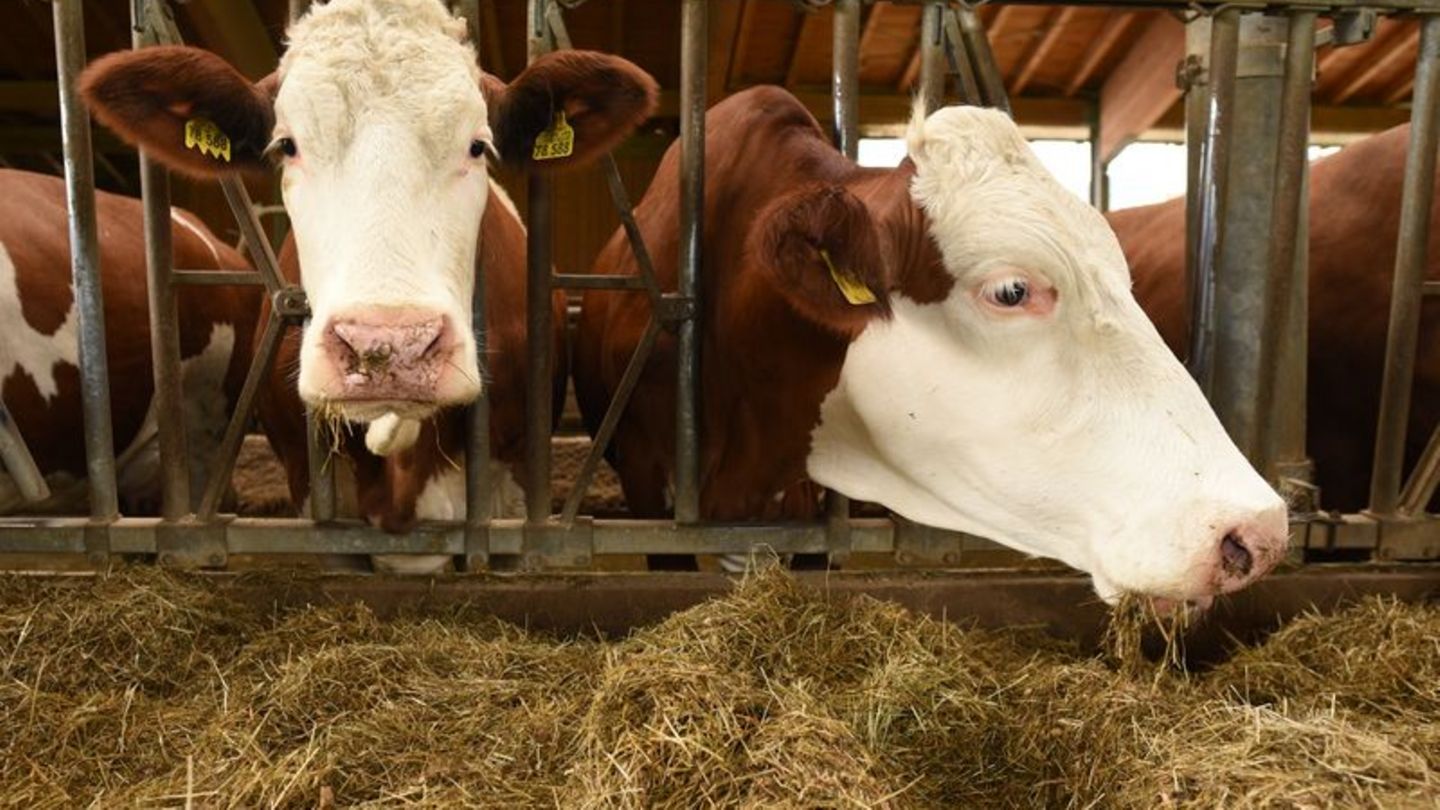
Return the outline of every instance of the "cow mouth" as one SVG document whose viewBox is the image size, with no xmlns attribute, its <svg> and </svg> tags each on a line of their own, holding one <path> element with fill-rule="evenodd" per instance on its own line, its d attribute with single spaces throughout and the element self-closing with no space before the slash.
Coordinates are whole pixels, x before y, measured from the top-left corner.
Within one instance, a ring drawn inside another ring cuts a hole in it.
<svg viewBox="0 0 1440 810">
<path fill-rule="evenodd" d="M 1149 597 L 1151 607 L 1159 616 L 1184 615 L 1194 615 L 1203 613 L 1212 607 L 1215 599 L 1214 595 L 1206 595 L 1184 598 L 1177 598 L 1162 596 L 1155 596 Z"/>
<path fill-rule="evenodd" d="M 370 398 L 347 398 L 345 399 L 330 399 L 321 404 L 320 408 L 325 412 L 347 422 L 361 424 L 368 424 L 388 414 L 392 414 L 404 419 L 423 421 L 434 415 L 442 405 L 435 401 L 405 400 Z"/>
</svg>

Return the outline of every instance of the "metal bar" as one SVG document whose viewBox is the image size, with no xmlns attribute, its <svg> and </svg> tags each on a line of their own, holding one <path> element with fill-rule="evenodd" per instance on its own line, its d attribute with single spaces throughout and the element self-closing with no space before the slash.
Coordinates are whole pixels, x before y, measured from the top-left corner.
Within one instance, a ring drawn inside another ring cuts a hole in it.
<svg viewBox="0 0 1440 810">
<path fill-rule="evenodd" d="M 633 207 L 613 155 L 607 154 L 603 160 L 608 186 L 613 203 L 620 218 L 637 265 L 642 285 L 651 299 L 652 308 L 659 309 L 661 294 L 651 257 L 633 213 Z"/>
<path fill-rule="evenodd" d="M 1391 515 L 1398 505 L 1417 346 L 1436 161 L 1437 117 L 1440 113 L 1440 16 L 1426 15 L 1422 21 L 1398 239 L 1370 499 L 1370 511 L 1380 515 Z"/>
<path fill-rule="evenodd" d="M 1261 366 L 1262 343 L 1268 337 L 1265 322 L 1273 312 L 1289 307 L 1268 300 L 1276 284 L 1267 272 L 1256 272 L 1256 267 L 1273 271 L 1271 226 L 1275 204 L 1276 159 L 1284 81 L 1280 51 L 1287 39 L 1283 17 L 1248 13 L 1240 18 L 1232 134 L 1234 154 L 1244 158 L 1228 162 L 1220 242 L 1215 263 L 1215 366 L 1212 377 L 1211 402 L 1233 441 L 1257 469 L 1269 473 L 1259 415 L 1261 380 L 1273 387 L 1273 367 Z M 1288 331 L 1284 323 L 1277 325 L 1277 336 Z M 1282 271 L 1287 278 L 1294 271 L 1289 264 Z"/>
<path fill-rule="evenodd" d="M 213 462 L 197 514 L 199 520 L 208 521 L 215 516 L 228 487 L 262 379 L 274 363 L 284 331 L 284 323 L 280 315 L 272 309 L 267 320 L 259 346 L 252 358 L 240 392 Z"/>
<path fill-rule="evenodd" d="M 643 277 L 639 275 L 600 275 L 555 273 L 552 278 L 554 286 L 566 289 L 583 290 L 646 290 L 647 286 Z"/>
<path fill-rule="evenodd" d="M 552 226 L 552 185 L 548 177 L 533 172 L 528 178 L 527 282 L 527 380 L 525 452 L 525 488 L 528 520 L 533 524 L 544 524 L 551 515 L 550 448 L 553 402 L 551 250 Z M 553 42 L 547 12 L 551 0 L 529 0 L 528 60 L 532 63 L 551 49 Z"/>
<path fill-rule="evenodd" d="M 1440 485 L 1440 425 L 1436 425 L 1411 477 L 1407 482 L 1401 494 L 1399 510 L 1403 515 L 1415 515 L 1423 512 L 1433 498 L 1437 489 Z"/>
<path fill-rule="evenodd" d="M 278 268 L 278 262 L 270 242 L 265 236 L 249 194 L 242 180 L 236 175 L 227 175 L 219 181 L 251 257 L 268 291 L 273 294 L 285 286 Z"/>
<path fill-rule="evenodd" d="M 574 523 L 582 501 L 589 488 L 598 465 L 612 439 L 620 418 L 623 413 L 651 355 L 661 327 L 658 318 L 651 316 L 616 388 L 577 477 L 574 486 L 563 507 L 561 521 L 566 526 Z"/>
<path fill-rule="evenodd" d="M 1013 117 L 1013 113 L 1004 84 L 1003 77 L 978 14 L 973 8 L 961 5 L 956 13 L 965 47 L 973 63 L 986 106 L 999 108 Z"/>
<path fill-rule="evenodd" d="M 1207 181 L 1203 170 L 1210 101 L 1208 68 L 1210 47 L 1211 17 L 1198 14 L 1185 25 L 1185 58 L 1177 77 L 1184 90 L 1184 112 L 1187 165 L 1185 206 L 1186 218 L 1186 266 L 1185 270 L 1186 302 L 1188 310 L 1185 359 L 1193 374 L 1199 380 L 1198 359 L 1193 354 L 1203 326 L 1199 320 L 1200 302 L 1210 300 L 1203 296 L 1210 288 L 1201 284 L 1206 280 L 1199 273 L 1200 238 L 1204 193 Z"/>
<path fill-rule="evenodd" d="M 178 316 L 172 276 L 173 259 L 169 172 L 143 149 L 140 153 L 140 173 L 146 265 L 150 342 L 154 386 L 152 395 L 157 419 L 162 515 L 168 521 L 179 520 L 190 512 L 190 480 L 185 430 Z M 147 30 L 149 18 L 145 5 L 156 0 L 146 0 L 132 9 L 132 48 L 143 48 L 157 37 Z"/>
<path fill-rule="evenodd" d="M 0 400 L 0 464 L 13 480 L 22 498 L 31 503 L 42 501 L 50 497 L 51 493 L 43 475 L 39 470 L 13 418 Z"/>
<path fill-rule="evenodd" d="M 1440 295 L 1440 281 L 1426 281 L 1423 286 L 1422 293 L 1427 296 L 1434 295 Z"/>
<path fill-rule="evenodd" d="M 336 438 L 330 426 L 311 409 L 306 408 L 307 459 L 309 486 L 309 510 L 311 520 L 317 523 L 326 523 L 336 519 L 336 486 L 335 467 L 331 459 L 331 441 Z"/>
<path fill-rule="evenodd" d="M 85 63 L 85 50 L 82 0 L 56 0 L 53 11 L 56 42 L 56 56 L 65 170 L 73 290 L 79 317 L 79 360 L 91 518 L 98 522 L 113 521 L 119 514 L 107 360 L 102 286 L 99 255 L 89 117 L 74 84 Z"/>
<path fill-rule="evenodd" d="M 681 120 L 680 247 L 678 274 L 678 296 L 696 302 L 700 288 L 703 257 L 703 225 L 705 194 L 705 127 L 707 52 L 707 0 L 683 0 L 682 12 L 680 116 Z M 694 523 L 700 519 L 699 383 L 700 379 L 700 306 L 678 324 L 674 517 L 678 523 Z"/>
<path fill-rule="evenodd" d="M 491 518 L 493 483 L 490 479 L 491 445 L 490 434 L 491 402 L 490 381 L 485 379 L 488 353 L 487 308 L 485 266 L 481 257 L 477 256 L 472 301 L 472 326 L 482 378 L 481 394 L 468 406 L 466 420 L 466 554 L 467 568 L 476 566 L 489 556 L 488 533 L 486 529 Z"/>
<path fill-rule="evenodd" d="M 197 270 L 171 270 L 171 285 L 217 286 L 265 286 L 265 281 L 262 275 L 253 271 Z"/>
<path fill-rule="evenodd" d="M 947 9 L 944 18 L 945 35 L 947 43 L 946 51 L 950 70 L 958 76 L 961 99 L 962 103 L 974 106 L 984 106 L 984 97 L 958 21 L 956 10 L 952 7 Z"/>
<path fill-rule="evenodd" d="M 859 85 L 858 80 L 861 0 L 836 0 L 832 23 L 833 54 L 832 71 L 832 88 L 834 119 L 834 140 L 841 153 L 853 160 L 858 157 L 858 105 Z"/>
<path fill-rule="evenodd" d="M 920 72 L 918 96 L 927 115 L 943 105 L 945 93 L 945 60 L 943 18 L 945 9 L 944 0 L 932 0 L 923 6 L 920 31 Z"/>
<path fill-rule="evenodd" d="M 1214 310 L 1216 262 L 1224 234 L 1221 229 L 1226 193 L 1239 40 L 1239 10 L 1227 7 L 1211 19 L 1210 43 L 1204 138 L 1201 144 L 1199 206 L 1197 217 L 1197 250 L 1191 302 L 1191 343 L 1188 360 L 1191 373 L 1208 397 L 1213 389 L 1215 338 L 1215 314 Z"/>
<path fill-rule="evenodd" d="M 1091 205 L 1101 212 L 1108 211 L 1108 189 L 1107 165 L 1100 143 L 1100 122 L 1101 118 L 1100 101 L 1097 97 L 1089 106 L 1089 139 L 1090 173 L 1089 195 Z"/>
<path fill-rule="evenodd" d="M 1315 32 L 1318 15 L 1313 9 L 1289 13 L 1282 97 L 1278 125 L 1278 137 L 1272 186 L 1274 195 L 1269 232 L 1270 262 L 1259 353 L 1256 399 L 1257 440 L 1261 443 L 1259 470 L 1273 478 L 1276 463 L 1305 457 L 1303 430 L 1298 433 L 1299 447 L 1285 446 L 1297 440 L 1294 431 L 1287 431 L 1287 442 L 1280 441 L 1281 410 L 1304 412 L 1305 389 L 1280 391 L 1283 381 L 1294 376 L 1282 374 L 1282 354 L 1292 362 L 1305 363 L 1304 346 L 1283 354 L 1282 346 L 1294 332 L 1295 294 L 1305 290 L 1306 268 L 1297 260 L 1303 239 L 1301 224 L 1308 202 L 1304 197 L 1309 131 L 1311 82 L 1314 71 Z"/>
</svg>

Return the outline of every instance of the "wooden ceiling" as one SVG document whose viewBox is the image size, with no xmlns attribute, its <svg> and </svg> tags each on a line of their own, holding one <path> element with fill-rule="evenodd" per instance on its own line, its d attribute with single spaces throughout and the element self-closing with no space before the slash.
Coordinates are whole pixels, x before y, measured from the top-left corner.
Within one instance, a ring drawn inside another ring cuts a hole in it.
<svg viewBox="0 0 1440 810">
<path fill-rule="evenodd" d="M 984 6 L 979 11 L 1022 124 L 1084 128 L 1098 98 L 1110 141 L 1118 145 L 1155 127 L 1174 124 L 1179 95 L 1173 83 L 1173 66 L 1183 53 L 1183 27 L 1165 12 L 1052 6 Z M 790 0 L 710 0 L 709 90 L 711 98 L 755 84 L 772 83 L 791 87 L 823 116 L 826 112 L 831 56 L 831 9 L 806 10 Z M 1368 44 L 1319 51 L 1315 103 L 1317 132 L 1376 130 L 1406 119 L 1419 31 L 1414 19 L 1386 19 Z M 55 151 L 58 143 L 50 1 L 8 0 L 0 30 L 0 159 Z M 653 74 L 667 91 L 667 111 L 673 112 L 679 76 L 679 4 L 673 0 L 588 0 L 564 13 L 575 46 L 623 54 Z M 918 75 L 919 4 L 883 2 L 866 3 L 861 21 L 860 70 L 862 125 L 873 127 L 902 120 Z M 174 5 L 177 22 L 188 42 L 216 50 L 253 77 L 269 71 L 282 47 L 287 0 L 192 0 Z M 526 3 L 522 0 L 481 0 L 481 64 L 502 77 L 512 77 L 524 64 Z M 85 0 L 87 50 L 91 57 L 129 45 L 129 0 Z M 115 149 L 113 142 L 101 137 L 100 148 Z"/>
</svg>

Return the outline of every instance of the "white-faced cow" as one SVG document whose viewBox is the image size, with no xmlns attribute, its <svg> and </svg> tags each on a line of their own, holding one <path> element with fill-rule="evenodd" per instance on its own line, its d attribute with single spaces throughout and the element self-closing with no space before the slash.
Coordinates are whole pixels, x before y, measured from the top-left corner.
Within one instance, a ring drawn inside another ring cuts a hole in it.
<svg viewBox="0 0 1440 810">
<path fill-rule="evenodd" d="M 264 423 L 287 468 L 297 500 L 306 489 L 300 401 L 346 422 L 367 425 L 365 439 L 346 442 L 362 515 L 385 530 L 404 531 L 418 519 L 464 516 L 462 411 L 482 389 L 469 311 L 478 259 L 485 269 L 489 306 L 488 372 L 496 411 L 492 427 L 495 457 L 509 468 L 518 463 L 523 439 L 524 347 L 523 231 L 512 207 L 493 203 L 486 159 L 491 151 L 518 165 L 557 169 L 584 163 L 612 147 L 653 110 L 657 91 L 653 79 L 623 59 L 589 52 L 560 52 L 536 61 L 508 86 L 481 72 L 463 26 L 438 0 L 332 0 L 292 25 L 278 72 L 254 85 L 213 54 L 190 48 L 155 48 L 109 56 L 90 67 L 81 85 L 98 119 L 178 169 L 203 177 L 238 169 L 268 170 L 272 157 L 281 164 L 283 196 L 294 230 L 281 258 L 286 274 L 301 281 L 313 310 L 298 349 L 298 383 L 273 380 Z M 229 162 L 187 145 L 187 125 L 199 119 L 228 138 Z M 523 504 L 512 478 L 497 474 L 494 503 Z"/>
<path fill-rule="evenodd" d="M 1351 511 L 1365 507 L 1373 455 L 1409 126 L 1404 125 L 1363 140 L 1314 164 L 1311 171 L 1309 249 L 1310 294 L 1307 439 L 1325 507 Z M 1186 307 L 1184 199 L 1123 210 L 1108 215 L 1133 271 L 1137 299 L 1156 323 L 1166 342 L 1178 353 L 1184 352 L 1189 312 Z M 1424 306 L 1408 435 L 1407 461 L 1413 463 L 1440 419 L 1440 300 L 1428 296 Z M 1428 254 L 1427 279 L 1440 281 L 1440 246 L 1433 244 Z M 1433 209 L 1431 234 L 1440 233 L 1440 209 Z"/>
<path fill-rule="evenodd" d="M 1132 296 L 1124 256 L 1101 216 L 1068 193 L 1043 169 L 1012 122 L 996 111 L 951 107 L 911 120 L 907 160 L 898 170 L 862 169 L 836 152 L 806 109 L 783 89 L 757 88 L 731 96 L 708 112 L 702 291 L 702 513 L 719 520 L 815 515 L 814 481 L 926 524 L 987 536 L 1032 554 L 1056 557 L 1091 574 L 1102 597 L 1129 591 L 1200 603 L 1253 581 L 1281 558 L 1287 539 L 1286 511 L 1279 497 L 1246 462 Z M 672 472 L 673 341 L 665 340 L 649 367 L 616 434 L 612 456 L 631 506 L 644 515 L 665 511 Z M 575 351 L 577 390 L 591 424 L 599 420 L 649 313 L 639 296 L 593 292 L 586 296 Z M 678 233 L 678 149 L 670 149 L 636 214 L 663 283 L 674 284 Z M 619 233 L 596 260 L 597 273 L 633 272 L 634 260 Z"/>
<path fill-rule="evenodd" d="M 87 490 L 78 344 L 78 308 L 72 291 L 65 187 L 61 178 L 0 169 L 0 391 L 53 493 L 49 502 L 25 504 L 13 480 L 0 467 L 0 513 L 84 513 Z M 159 511 L 157 422 L 154 408 L 142 212 L 138 200 L 101 192 L 96 197 L 112 419 L 122 511 L 142 515 Z M 249 362 L 253 325 L 260 298 L 255 288 L 182 288 L 179 294 L 181 367 L 192 498 L 197 499 Z M 249 270 L 248 263 L 189 213 L 172 208 L 173 262 L 184 269 Z"/>
</svg>

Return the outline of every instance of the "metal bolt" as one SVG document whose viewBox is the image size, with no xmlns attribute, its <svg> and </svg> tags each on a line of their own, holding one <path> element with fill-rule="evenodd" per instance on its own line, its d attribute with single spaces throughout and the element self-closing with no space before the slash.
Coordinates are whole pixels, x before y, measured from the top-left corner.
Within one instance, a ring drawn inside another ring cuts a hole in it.
<svg viewBox="0 0 1440 810">
<path fill-rule="evenodd" d="M 899 564 L 904 565 L 908 565 L 913 564 L 914 560 L 913 554 L 907 551 L 898 551 L 896 554 L 896 559 Z"/>
</svg>

